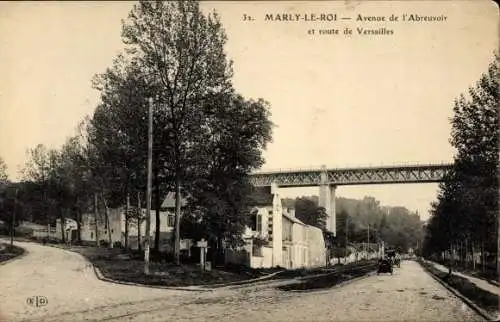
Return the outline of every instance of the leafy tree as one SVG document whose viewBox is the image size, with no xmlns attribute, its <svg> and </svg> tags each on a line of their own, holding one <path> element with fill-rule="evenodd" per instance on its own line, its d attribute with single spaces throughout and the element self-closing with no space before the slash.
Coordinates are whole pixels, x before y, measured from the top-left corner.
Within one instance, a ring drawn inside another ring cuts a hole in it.
<svg viewBox="0 0 500 322">
<path fill-rule="evenodd" d="M 414 213 L 403 207 L 381 207 L 379 201 L 371 197 L 366 197 L 361 200 L 338 198 L 336 202 L 337 208 L 337 234 L 339 244 L 345 244 L 346 226 L 346 219 L 348 228 L 347 234 L 349 243 L 354 243 L 367 242 L 369 233 L 370 243 L 377 243 L 384 241 L 387 246 L 398 247 L 403 251 L 407 251 L 409 247 L 416 248 L 423 238 L 422 233 L 422 223 L 418 214 Z"/>
<path fill-rule="evenodd" d="M 309 197 L 300 197 L 295 200 L 295 216 L 300 220 L 306 224 L 309 225 L 321 228 L 324 228 L 325 226 L 327 215 L 324 208 L 319 208 L 316 201 Z"/>
<path fill-rule="evenodd" d="M 203 144 L 199 144 L 195 147 L 197 158 L 193 159 L 196 171 L 188 172 L 186 189 L 191 197 L 189 203 L 201 211 L 204 215 L 202 220 L 206 228 L 207 237 L 214 241 L 215 249 L 222 250 L 223 243 L 235 246 L 242 243 L 241 237 L 249 218 L 248 208 L 250 204 L 249 198 L 252 188 L 248 175 L 251 171 L 260 167 L 263 163 L 261 152 L 270 140 L 272 124 L 269 120 L 268 104 L 262 100 L 245 100 L 242 96 L 233 94 L 225 94 L 214 97 L 204 105 L 207 121 Z"/>
<path fill-rule="evenodd" d="M 0 220 L 3 221 L 5 230 L 9 235 L 11 232 L 12 226 L 17 227 L 24 218 L 23 204 L 19 201 L 23 193 L 21 184 L 15 183 L 0 183 Z"/>
<path fill-rule="evenodd" d="M 456 249 L 469 248 L 474 252 L 479 246 L 482 254 L 486 251 L 497 252 L 496 242 L 498 233 L 496 227 L 498 208 L 498 118 L 498 77 L 499 57 L 497 53 L 494 60 L 475 86 L 469 89 L 468 96 L 462 95 L 455 101 L 452 122 L 452 130 L 450 142 L 456 149 L 454 168 L 450 173 L 445 183 L 440 186 L 440 194 L 437 202 L 433 206 L 431 219 L 427 225 L 424 251 L 427 256 L 444 251 Z"/>
<path fill-rule="evenodd" d="M 128 208 L 126 200 L 139 191 L 144 191 L 146 186 L 147 135 L 148 131 L 148 98 L 153 95 L 152 88 L 149 84 L 147 77 L 141 74 L 140 67 L 132 60 L 128 60 L 121 56 L 115 59 L 113 66 L 104 73 L 94 77 L 93 86 L 101 92 L 101 103 L 97 108 L 91 121 L 92 125 L 91 140 L 96 152 L 100 165 L 106 166 L 102 170 L 102 175 L 106 175 L 108 179 L 101 182 L 106 186 L 110 186 L 106 193 L 112 207 L 123 205 Z M 159 189 L 160 182 L 157 178 L 161 173 L 159 167 L 165 161 L 162 157 L 161 151 L 165 145 L 161 129 L 165 127 L 165 123 L 160 123 L 161 119 L 156 112 L 154 119 L 154 128 L 160 130 L 155 136 L 153 150 L 156 193 L 157 227 L 159 227 L 159 206 L 160 195 L 165 193 Z M 128 227 L 128 216 L 126 216 L 126 227 Z M 159 239 L 157 236 L 156 241 L 158 246 Z"/>
<path fill-rule="evenodd" d="M 59 156 L 59 162 L 57 167 L 57 171 L 60 188 L 63 194 L 59 195 L 60 203 L 60 208 L 68 211 L 70 217 L 76 220 L 77 226 L 77 241 L 81 242 L 81 213 L 88 209 L 91 202 L 92 194 L 90 193 L 92 189 L 90 173 L 87 162 L 85 135 L 84 130 L 85 122 L 82 122 L 77 129 L 77 134 L 67 139 L 61 149 Z"/>
<path fill-rule="evenodd" d="M 52 164 L 50 161 L 49 151 L 43 144 L 38 144 L 36 147 L 28 150 L 25 164 L 21 171 L 22 176 L 24 181 L 33 182 L 37 187 L 37 189 L 40 194 L 38 206 L 41 208 L 35 210 L 45 217 L 44 223 L 48 225 L 51 224 L 51 209 L 49 205 L 48 193 L 49 189 L 49 175 L 51 170 Z"/>
<path fill-rule="evenodd" d="M 134 6 L 123 26 L 123 38 L 128 47 L 128 54 L 135 57 L 144 71 L 148 73 L 160 90 L 158 98 L 159 108 L 164 118 L 168 121 L 171 143 L 165 150 L 170 153 L 171 169 L 174 174 L 176 198 L 174 259 L 178 264 L 180 245 L 181 187 L 185 182 L 187 173 L 192 164 L 192 147 L 200 140 L 206 116 L 200 108 L 207 96 L 214 94 L 230 92 L 232 87 L 230 81 L 232 75 L 231 64 L 226 58 L 224 48 L 226 37 L 217 14 L 205 16 L 201 11 L 197 2 L 189 1 L 152 2 L 143 1 Z"/>
<path fill-rule="evenodd" d="M 7 165 L 3 159 L 3 158 L 0 157 L 0 182 L 4 182 L 8 181 L 7 169 Z"/>
</svg>

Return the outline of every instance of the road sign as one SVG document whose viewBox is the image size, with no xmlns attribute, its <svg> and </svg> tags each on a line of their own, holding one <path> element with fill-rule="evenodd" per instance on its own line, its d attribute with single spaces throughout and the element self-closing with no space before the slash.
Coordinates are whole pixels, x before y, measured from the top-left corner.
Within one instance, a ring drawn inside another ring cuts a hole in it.
<svg viewBox="0 0 500 322">
<path fill-rule="evenodd" d="M 200 248 L 200 266 L 202 271 L 205 271 L 206 269 L 206 257 L 208 245 L 208 243 L 205 239 L 201 239 L 201 241 L 198 241 L 196 245 Z"/>
<path fill-rule="evenodd" d="M 206 240 L 202 239 L 202 240 L 197 242 L 197 247 L 203 248 L 207 248 L 208 246 L 208 242 Z"/>
</svg>

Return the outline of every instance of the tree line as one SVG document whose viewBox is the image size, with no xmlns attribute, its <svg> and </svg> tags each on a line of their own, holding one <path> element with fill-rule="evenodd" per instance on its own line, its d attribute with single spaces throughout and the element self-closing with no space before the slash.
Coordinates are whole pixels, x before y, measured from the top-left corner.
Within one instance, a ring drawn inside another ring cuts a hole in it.
<svg viewBox="0 0 500 322">
<path fill-rule="evenodd" d="M 499 86 L 498 82 L 499 72 L 499 55 L 495 52 L 495 58 L 490 64 L 488 69 L 474 86 L 469 88 L 467 95 L 462 95 L 454 101 L 454 114 L 451 120 L 452 128 L 450 142 L 456 150 L 453 170 L 448 173 L 446 180 L 440 185 L 438 199 L 432 206 L 432 215 L 427 225 L 424 247 L 424 256 L 436 258 L 442 258 L 442 253 L 454 253 L 458 255 L 460 261 L 465 262 L 465 258 L 476 258 L 476 254 L 481 254 L 481 262 L 492 262 L 498 252 L 498 151 L 499 121 L 498 116 Z"/>
<path fill-rule="evenodd" d="M 361 243 L 379 243 L 383 242 L 388 246 L 396 248 L 405 253 L 411 248 L 415 250 L 421 247 L 423 239 L 423 225 L 418 212 L 412 212 L 404 207 L 387 207 L 381 206 L 379 201 L 372 197 L 365 197 L 361 200 L 345 198 L 336 198 L 336 235 L 331 248 L 336 257 L 343 257 L 346 253 L 346 245 Z M 284 207 L 295 207 L 295 217 L 305 223 L 325 230 L 327 215 L 324 208 L 318 206 L 318 196 L 304 196 L 295 199 L 287 198 L 283 200 Z"/>
<path fill-rule="evenodd" d="M 197 225 L 216 250 L 220 248 L 223 242 L 233 245 L 242 244 L 241 235 L 248 220 L 248 197 L 251 190 L 248 174 L 263 164 L 262 151 L 271 139 L 272 127 L 268 103 L 262 99 L 248 99 L 239 94 L 232 84 L 232 61 L 226 56 L 225 47 L 227 39 L 224 29 L 216 12 L 204 14 L 196 1 L 138 2 L 123 22 L 122 35 L 124 50 L 114 60 L 112 65 L 92 80 L 92 87 L 100 92 L 100 100 L 92 115 L 82 120 L 73 136 L 59 149 L 49 149 L 41 144 L 28 151 L 27 162 L 23 170 L 23 190 L 22 203 L 26 205 L 25 215 L 36 221 L 51 223 L 54 219 L 75 218 L 79 224 L 82 213 L 90 211 L 101 213 L 106 221 L 109 208 L 122 206 L 126 208 L 127 221 L 134 218 L 131 204 L 144 206 L 147 176 L 148 128 L 148 107 L 152 104 L 153 117 L 152 208 L 156 210 L 156 227 L 160 226 L 160 206 L 168 191 L 175 191 L 174 260 L 179 264 L 181 226 Z M 181 209 L 181 198 L 186 198 L 188 202 L 186 209 Z M 155 249 L 159 247 L 159 229 L 155 236 Z"/>
</svg>

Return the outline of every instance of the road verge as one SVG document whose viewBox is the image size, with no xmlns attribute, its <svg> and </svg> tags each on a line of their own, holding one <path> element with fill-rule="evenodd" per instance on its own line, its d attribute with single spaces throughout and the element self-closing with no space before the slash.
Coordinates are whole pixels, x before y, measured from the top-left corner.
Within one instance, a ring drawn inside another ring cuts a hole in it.
<svg viewBox="0 0 500 322">
<path fill-rule="evenodd" d="M 57 248 L 79 254 L 91 265 L 98 279 L 102 281 L 118 284 L 153 288 L 190 291 L 211 291 L 218 288 L 227 286 L 249 284 L 263 281 L 274 278 L 280 271 L 267 273 L 257 272 L 250 274 L 243 272 L 239 273 L 217 269 L 201 273 L 200 266 L 190 264 L 182 265 L 175 265 L 163 262 L 150 262 L 150 275 L 144 275 L 144 262 L 130 257 L 120 249 L 110 249 L 78 246 L 72 247 L 65 245 L 56 245 L 46 244 L 45 246 Z"/>
<path fill-rule="evenodd" d="M 0 242 L 0 265 L 4 265 L 22 257 L 26 256 L 27 252 L 25 249 L 15 245 L 11 246 L 11 245 L 6 243 Z"/>
<path fill-rule="evenodd" d="M 132 258 L 121 250 L 79 246 L 71 246 L 60 244 L 45 244 L 44 246 L 52 247 L 79 254 L 91 265 L 97 278 L 102 281 L 116 284 L 163 289 L 194 291 L 212 291 L 218 288 L 237 286 L 242 286 L 275 281 L 290 281 L 286 284 L 305 284 L 309 288 L 322 288 L 321 284 L 329 284 L 325 288 L 348 282 L 355 279 L 362 278 L 369 271 L 373 271 L 376 265 L 374 261 L 362 261 L 345 265 L 337 265 L 330 267 L 288 270 L 279 269 L 252 270 L 256 272 L 243 271 L 238 273 L 238 269 L 226 270 L 228 271 L 215 269 L 210 272 L 200 272 L 200 268 L 189 265 L 175 266 L 171 264 L 152 262 L 150 266 L 151 272 L 147 276 L 143 273 L 144 262 Z"/>
<path fill-rule="evenodd" d="M 462 300 L 483 317 L 488 320 L 494 321 L 498 320 L 499 308 L 499 298 L 497 295 L 480 288 L 465 278 L 457 275 L 448 275 L 448 273 L 440 271 L 431 264 L 420 260 L 416 261 L 429 273 L 429 275 Z"/>
<path fill-rule="evenodd" d="M 297 282 L 276 287 L 280 290 L 284 291 L 303 292 L 327 289 L 328 288 L 336 287 L 365 277 L 376 270 L 377 265 L 374 263 L 369 263 L 363 265 L 344 267 L 346 268 L 338 268 L 337 270 L 326 273 L 313 276 L 303 277 Z"/>
</svg>

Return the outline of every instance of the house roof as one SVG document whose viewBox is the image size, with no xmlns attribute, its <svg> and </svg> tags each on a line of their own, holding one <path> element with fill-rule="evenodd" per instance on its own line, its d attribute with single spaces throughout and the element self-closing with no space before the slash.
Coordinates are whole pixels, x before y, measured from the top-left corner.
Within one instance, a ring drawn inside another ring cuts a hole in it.
<svg viewBox="0 0 500 322">
<path fill-rule="evenodd" d="M 168 193 L 161 206 L 161 208 L 168 209 L 176 208 L 175 207 L 175 192 L 168 192 Z M 187 205 L 187 200 L 184 195 L 183 197 L 181 194 L 181 207 L 183 207 Z"/>
</svg>

